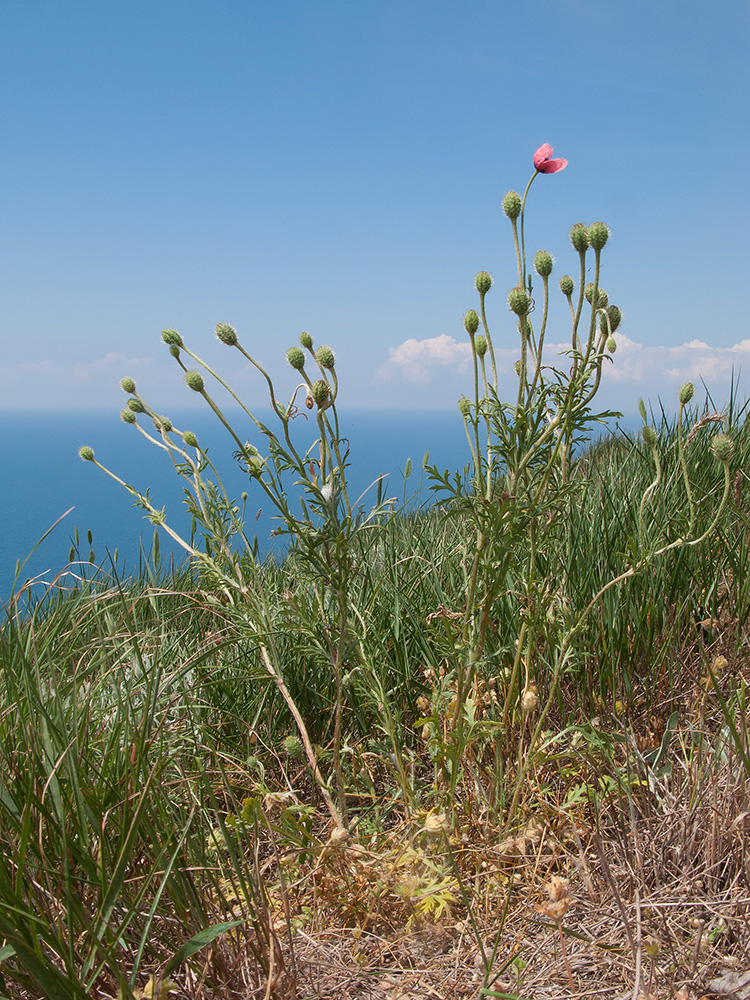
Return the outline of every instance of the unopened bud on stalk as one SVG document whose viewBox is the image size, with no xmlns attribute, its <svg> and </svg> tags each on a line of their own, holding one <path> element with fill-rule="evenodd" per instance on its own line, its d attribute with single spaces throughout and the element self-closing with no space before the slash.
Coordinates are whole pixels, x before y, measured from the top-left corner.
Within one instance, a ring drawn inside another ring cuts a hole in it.
<svg viewBox="0 0 750 1000">
<path fill-rule="evenodd" d="M 549 276 L 553 270 L 554 260 L 551 254 L 544 250 L 539 250 L 534 258 L 534 265 L 535 269 L 540 276 L 545 277 Z"/>
<path fill-rule="evenodd" d="M 120 414 L 121 420 L 127 424 L 132 424 L 136 423 L 137 418 L 135 413 L 128 407 L 127 407 L 122 410 Z"/>
<path fill-rule="evenodd" d="M 164 330 L 163 329 L 161 336 L 164 343 L 171 346 L 182 347 L 183 345 L 182 338 L 176 330 L 169 328 Z"/>
<path fill-rule="evenodd" d="M 572 228 L 570 232 L 570 240 L 574 249 L 580 253 L 585 253 L 589 246 L 589 236 L 587 227 L 581 223 L 577 223 Z"/>
<path fill-rule="evenodd" d="M 563 275 L 560 280 L 559 285 L 561 292 L 567 297 L 571 296 L 575 287 L 573 279 L 568 275 Z"/>
<path fill-rule="evenodd" d="M 185 383 L 190 389 L 196 392 L 202 392 L 204 388 L 204 381 L 201 375 L 196 371 L 188 371 L 185 375 Z"/>
<path fill-rule="evenodd" d="M 219 323 L 216 327 L 215 332 L 218 339 L 227 346 L 236 346 L 238 342 L 237 334 L 233 327 L 227 323 Z"/>
<path fill-rule="evenodd" d="M 301 345 L 304 349 L 310 350 L 313 345 L 313 339 L 311 335 L 307 332 L 302 332 L 299 337 L 299 341 Z"/>
<path fill-rule="evenodd" d="M 528 294 L 523 286 L 518 286 L 509 292 L 508 297 L 508 304 L 511 311 L 520 316 L 524 316 L 528 313 L 530 306 L 530 300 Z"/>
<path fill-rule="evenodd" d="M 656 444 L 656 434 L 654 428 L 649 425 L 645 425 L 642 430 L 642 435 L 644 440 L 649 447 L 654 447 Z"/>
<path fill-rule="evenodd" d="M 468 417 L 470 413 L 471 409 L 471 405 L 470 400 L 466 397 L 461 397 L 458 402 L 458 406 L 460 414 L 464 417 Z"/>
<path fill-rule="evenodd" d="M 134 413 L 145 413 L 145 408 L 142 402 L 138 398 L 128 399 L 127 407 Z"/>
<path fill-rule="evenodd" d="M 87 461 L 94 461 L 94 450 L 90 447 L 84 446 L 79 449 L 79 456 L 82 460 Z"/>
<path fill-rule="evenodd" d="M 180 348 L 176 345 L 170 345 L 169 350 L 170 355 L 175 359 L 179 359 L 180 355 Z"/>
<path fill-rule="evenodd" d="M 301 370 L 304 366 L 305 360 L 305 356 L 301 348 L 296 347 L 292 347 L 287 350 L 286 358 L 291 367 L 297 370 Z"/>
<path fill-rule="evenodd" d="M 615 354 L 617 347 L 617 343 L 614 337 L 609 337 L 606 344 L 607 351 L 611 354 Z"/>
<path fill-rule="evenodd" d="M 311 394 L 316 404 L 320 407 L 325 405 L 329 398 L 330 394 L 330 390 L 328 384 L 323 380 L 318 380 L 311 386 Z"/>
<path fill-rule="evenodd" d="M 601 288 L 597 289 L 596 302 L 595 304 L 596 308 L 606 308 L 608 304 L 608 294 Z M 586 285 L 584 291 L 584 295 L 588 303 L 593 304 L 595 286 L 593 282 Z"/>
<path fill-rule="evenodd" d="M 474 344 L 476 352 L 479 357 L 484 357 L 487 351 L 488 345 L 486 338 L 481 334 L 476 336 Z"/>
<path fill-rule="evenodd" d="M 325 369 L 332 370 L 335 366 L 335 356 L 333 350 L 328 346 L 323 346 L 319 347 L 316 353 L 316 360 L 321 367 Z"/>
<path fill-rule="evenodd" d="M 153 419 L 155 429 L 167 433 L 171 432 L 173 428 L 171 420 L 167 417 L 163 416 L 158 416 Z"/>
<path fill-rule="evenodd" d="M 470 310 L 465 314 L 464 321 L 464 327 L 471 337 L 476 333 L 479 325 L 479 318 L 477 314 L 474 310 Z"/>
<path fill-rule="evenodd" d="M 622 312 L 618 307 L 614 305 L 607 306 L 607 314 L 609 322 L 608 328 L 613 334 L 619 327 L 622 320 Z"/>
<path fill-rule="evenodd" d="M 133 379 L 129 377 L 123 377 L 120 381 L 120 386 L 124 392 L 129 393 L 135 393 L 136 389 L 136 385 Z"/>
<path fill-rule="evenodd" d="M 527 714 L 533 713 L 537 708 L 539 704 L 539 698 L 536 687 L 532 682 L 522 696 L 522 709 Z"/>
<path fill-rule="evenodd" d="M 182 439 L 185 445 L 189 447 L 198 448 L 198 441 L 196 436 L 192 431 L 187 431 L 183 433 Z"/>
<path fill-rule="evenodd" d="M 603 222 L 595 222 L 588 228 L 589 242 L 593 250 L 600 251 L 606 244 L 610 234 L 608 227 Z"/>
<path fill-rule="evenodd" d="M 491 275 L 485 271 L 481 271 L 476 275 L 474 283 L 476 289 L 481 295 L 485 295 L 491 288 L 493 281 Z"/>
<path fill-rule="evenodd" d="M 514 191 L 508 191 L 504 197 L 502 203 L 502 207 L 505 215 L 511 220 L 515 219 L 520 215 L 522 204 L 520 195 Z"/>
<path fill-rule="evenodd" d="M 679 391 L 678 398 L 681 405 L 687 405 L 693 397 L 695 389 L 693 383 L 687 382 L 682 385 Z"/>
<path fill-rule="evenodd" d="M 734 448 L 733 441 L 725 434 L 721 433 L 716 435 L 712 438 L 710 447 L 716 459 L 724 464 L 728 463 L 731 459 L 733 454 Z"/>
</svg>

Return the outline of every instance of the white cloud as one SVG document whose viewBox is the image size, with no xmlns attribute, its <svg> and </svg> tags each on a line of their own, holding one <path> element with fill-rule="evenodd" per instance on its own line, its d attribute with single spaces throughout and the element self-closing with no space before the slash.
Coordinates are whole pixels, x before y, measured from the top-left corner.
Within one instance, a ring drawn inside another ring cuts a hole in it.
<svg viewBox="0 0 750 1000">
<path fill-rule="evenodd" d="M 717 347 L 697 339 L 672 347 L 639 343 L 622 334 L 616 334 L 617 350 L 611 364 L 606 362 L 603 373 L 603 390 L 621 397 L 616 405 L 628 405 L 634 396 L 655 397 L 686 381 L 705 381 L 709 387 L 718 391 L 728 385 L 733 373 L 738 376 L 741 368 L 750 367 L 750 339 L 744 339 L 729 347 Z M 470 345 L 444 336 L 422 340 L 410 339 L 390 349 L 388 359 L 378 373 L 380 378 L 393 383 L 404 382 L 428 384 L 437 380 L 444 384 L 448 366 L 461 376 L 469 371 L 471 362 Z M 510 375 L 519 351 L 495 348 L 499 375 Z M 545 353 L 547 364 L 555 364 L 555 356 L 566 349 L 566 344 L 548 344 Z M 464 387 L 465 379 L 456 379 L 457 387 Z"/>
<path fill-rule="evenodd" d="M 450 366 L 460 373 L 467 371 L 471 361 L 471 350 L 468 342 L 458 342 L 452 337 L 444 334 L 440 336 L 422 340 L 408 339 L 395 348 L 390 348 L 387 362 L 379 370 L 378 376 L 387 381 L 394 381 L 402 378 L 410 382 L 430 382 L 433 369 Z"/>
</svg>

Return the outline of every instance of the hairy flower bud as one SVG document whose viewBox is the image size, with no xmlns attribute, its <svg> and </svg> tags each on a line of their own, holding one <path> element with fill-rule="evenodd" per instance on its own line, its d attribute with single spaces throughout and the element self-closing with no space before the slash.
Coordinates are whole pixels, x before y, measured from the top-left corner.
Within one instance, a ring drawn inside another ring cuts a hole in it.
<svg viewBox="0 0 750 1000">
<path fill-rule="evenodd" d="M 133 398 L 128 400 L 127 406 L 132 412 L 136 414 L 145 412 L 145 408 L 143 404 L 138 398 Z"/>
<path fill-rule="evenodd" d="M 124 392 L 129 393 L 135 393 L 136 389 L 136 385 L 133 379 L 129 377 L 123 377 L 120 381 L 120 386 Z"/>
<path fill-rule="evenodd" d="M 502 203 L 502 208 L 505 215 L 511 220 L 516 219 L 520 215 L 522 204 L 520 195 L 514 191 L 510 191 L 505 194 Z"/>
<path fill-rule="evenodd" d="M 121 420 L 127 424 L 132 424 L 136 423 L 137 418 L 135 413 L 128 406 L 122 410 L 120 414 Z"/>
<path fill-rule="evenodd" d="M 573 279 L 568 275 L 563 275 L 560 280 L 559 285 L 561 291 L 566 297 L 570 297 L 574 290 L 575 285 Z"/>
<path fill-rule="evenodd" d="M 328 400 L 330 395 L 330 391 L 328 383 L 323 380 L 318 380 L 311 386 L 311 394 L 315 403 L 320 407 L 324 406 Z"/>
<path fill-rule="evenodd" d="M 307 332 L 303 332 L 300 334 L 299 341 L 303 348 L 308 350 L 312 349 L 313 343 L 313 339 L 311 335 Z"/>
<path fill-rule="evenodd" d="M 603 222 L 595 222 L 589 228 L 588 233 L 590 246 L 596 251 L 600 251 L 606 244 L 610 234 L 608 227 Z"/>
<path fill-rule="evenodd" d="M 323 345 L 316 351 L 316 359 L 318 363 L 322 368 L 330 370 L 335 367 L 335 356 L 333 351 L 329 346 Z"/>
<path fill-rule="evenodd" d="M 679 401 L 682 406 L 687 405 L 693 397 L 695 389 L 693 383 L 689 382 L 685 382 L 681 387 L 678 394 Z"/>
<path fill-rule="evenodd" d="M 607 351 L 611 354 L 615 354 L 617 347 L 617 343 L 614 337 L 609 337 L 606 344 Z"/>
<path fill-rule="evenodd" d="M 622 320 L 622 312 L 618 307 L 614 305 L 607 306 L 607 314 L 609 322 L 609 326 L 608 328 L 613 334 L 619 327 Z"/>
<path fill-rule="evenodd" d="M 185 383 L 190 389 L 196 392 L 202 392 L 204 388 L 204 381 L 201 375 L 196 371 L 188 371 L 185 375 Z"/>
<path fill-rule="evenodd" d="M 84 446 L 79 449 L 79 456 L 82 460 L 87 461 L 94 461 L 94 450 L 90 447 Z"/>
<path fill-rule="evenodd" d="M 595 305 L 597 309 L 606 308 L 608 304 L 608 294 L 601 288 L 597 289 L 596 301 Z M 595 283 L 589 283 L 585 286 L 584 295 L 587 301 L 591 304 L 593 304 Z"/>
<path fill-rule="evenodd" d="M 186 446 L 196 448 L 198 447 L 198 441 L 196 435 L 190 431 L 183 432 L 182 439 Z"/>
<path fill-rule="evenodd" d="M 215 332 L 218 339 L 227 346 L 236 346 L 238 342 L 237 334 L 233 327 L 227 323 L 219 323 L 216 327 Z"/>
<path fill-rule="evenodd" d="M 642 436 L 647 445 L 653 448 L 656 444 L 656 434 L 654 428 L 648 425 L 645 425 L 642 430 Z"/>
<path fill-rule="evenodd" d="M 530 306 L 530 300 L 528 294 L 523 286 L 518 286 L 509 292 L 508 297 L 508 303 L 510 310 L 522 317 L 528 313 Z"/>
<path fill-rule="evenodd" d="M 289 364 L 296 370 L 300 370 L 304 367 L 305 357 L 301 348 L 296 347 L 292 347 L 287 350 L 286 357 Z"/>
<path fill-rule="evenodd" d="M 717 460 L 725 464 L 731 460 L 734 449 L 733 441 L 726 434 L 720 433 L 712 438 L 710 446 L 712 452 Z"/>
<path fill-rule="evenodd" d="M 572 228 L 570 232 L 570 240 L 574 249 L 580 253 L 585 253 L 589 246 L 589 236 L 587 227 L 581 223 L 577 223 Z"/>
<path fill-rule="evenodd" d="M 484 335 L 481 334 L 476 336 L 474 344 L 475 351 L 479 357 L 484 357 L 488 348 L 488 343 Z"/>
<path fill-rule="evenodd" d="M 171 346 L 179 347 L 183 346 L 182 338 L 176 330 L 169 328 L 163 330 L 161 336 L 164 343 Z"/>
<path fill-rule="evenodd" d="M 460 413 L 464 418 L 469 416 L 471 409 L 471 405 L 470 400 L 464 396 L 459 399 L 458 408 Z"/>
<path fill-rule="evenodd" d="M 553 270 L 554 262 L 552 255 L 548 252 L 544 250 L 539 250 L 534 258 L 534 265 L 535 269 L 540 276 L 545 277 L 549 276 Z"/>
<path fill-rule="evenodd" d="M 483 296 L 490 290 L 493 280 L 490 274 L 485 271 L 480 271 L 475 277 L 474 283 L 477 291 Z"/>
<path fill-rule="evenodd" d="M 467 332 L 471 337 L 475 334 L 479 326 L 479 318 L 476 312 L 472 309 L 465 314 L 464 321 L 464 325 Z"/>
<path fill-rule="evenodd" d="M 169 350 L 170 355 L 175 359 L 179 359 L 180 355 L 180 348 L 176 345 L 170 345 Z"/>
<path fill-rule="evenodd" d="M 304 748 L 302 743 L 298 736 L 291 734 L 283 740 L 282 746 L 285 752 L 288 756 L 294 759 L 301 759 L 304 755 Z"/>
<path fill-rule="evenodd" d="M 171 420 L 165 416 L 157 416 L 152 419 L 156 430 L 168 433 L 172 431 L 173 427 Z"/>
</svg>

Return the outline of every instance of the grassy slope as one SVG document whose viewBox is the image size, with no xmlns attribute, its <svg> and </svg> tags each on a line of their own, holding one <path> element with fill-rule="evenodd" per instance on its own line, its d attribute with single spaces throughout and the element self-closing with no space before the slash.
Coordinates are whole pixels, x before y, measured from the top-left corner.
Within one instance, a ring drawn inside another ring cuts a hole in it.
<svg viewBox="0 0 750 1000">
<path fill-rule="evenodd" d="M 0 837 L 7 864 L 0 868 L 1 994 L 9 998 L 139 996 L 150 975 L 170 974 L 180 997 L 277 996 L 354 995 L 364 968 L 378 983 L 388 973 L 404 984 L 414 968 L 428 968 L 421 988 L 456 997 L 476 996 L 498 927 L 505 926 L 494 965 L 496 995 L 555 995 L 596 982 L 631 987 L 635 976 L 667 996 L 695 977 L 704 983 L 720 954 L 746 959 L 748 756 L 744 707 L 750 576 L 747 572 L 746 428 L 738 427 L 732 501 L 713 538 L 669 556 L 607 593 L 582 633 L 541 737 L 531 746 L 532 718 L 519 704 L 524 688 L 547 689 L 552 660 L 543 638 L 522 682 L 510 670 L 523 604 L 511 572 L 492 610 L 490 639 L 465 703 L 460 745 L 451 736 L 458 637 L 472 544 L 462 522 L 438 508 L 373 526 L 362 545 L 351 599 L 361 621 L 359 651 L 345 669 L 344 768 L 352 833 L 340 843 L 334 842 L 287 710 L 263 668 L 255 640 L 190 576 L 88 586 L 6 619 L 0 638 Z M 586 488 L 567 523 L 552 523 L 539 556 L 537 584 L 558 616 L 574 618 L 601 586 L 626 566 L 641 498 L 653 475 L 646 451 L 635 442 L 609 440 L 583 457 L 577 470 Z M 327 776 L 330 771 L 333 684 L 326 658 L 325 608 L 291 562 L 264 567 L 255 583 L 268 608 L 267 629 Z M 647 512 L 653 544 L 684 532 L 685 506 L 675 460 L 673 427 L 661 431 L 665 486 Z M 709 524 L 719 481 L 706 442 L 700 435 L 687 451 L 700 503 L 698 524 Z M 554 874 L 568 876 L 577 902 L 559 927 L 544 908 L 544 884 Z M 441 832 L 440 816 L 451 815 L 450 835 Z"/>
</svg>

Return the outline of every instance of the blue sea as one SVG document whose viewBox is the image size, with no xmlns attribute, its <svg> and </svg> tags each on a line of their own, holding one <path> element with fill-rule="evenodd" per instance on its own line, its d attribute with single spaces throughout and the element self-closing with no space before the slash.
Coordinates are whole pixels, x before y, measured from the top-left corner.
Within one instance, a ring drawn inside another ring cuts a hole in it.
<svg viewBox="0 0 750 1000">
<path fill-rule="evenodd" d="M 151 552 L 154 528 L 134 506 L 127 492 L 92 463 L 79 460 L 78 447 L 91 445 L 99 462 L 142 493 L 148 488 L 155 507 L 166 507 L 167 521 L 189 538 L 190 520 L 182 505 L 184 481 L 176 474 L 168 457 L 119 419 L 117 411 L 1 412 L 4 487 L 0 504 L 3 528 L 0 538 L 0 601 L 7 602 L 15 582 L 15 591 L 27 580 L 38 579 L 33 592 L 43 594 L 45 581 L 74 582 L 75 566 L 67 567 L 77 530 L 79 558 L 87 562 L 92 551 L 95 563 L 109 570 L 116 555 L 118 574 L 124 576 L 138 568 L 139 560 Z M 340 414 L 341 430 L 350 444 L 350 496 L 355 499 L 383 474 L 389 477 L 384 496 L 408 497 L 418 488 L 423 457 L 429 450 L 429 461 L 442 469 L 462 469 L 468 458 L 468 445 L 458 412 L 362 411 Z M 261 552 L 269 552 L 275 543 L 270 534 L 277 525 L 265 495 L 242 474 L 231 457 L 236 445 L 212 414 L 193 410 L 169 416 L 180 430 L 193 430 L 223 477 L 229 495 L 238 499 L 247 490 L 250 534 L 257 534 Z M 301 448 L 307 449 L 317 437 L 315 425 L 301 419 L 294 428 Z M 162 532 L 160 546 L 162 563 L 171 556 L 181 561 L 182 553 Z M 263 450 L 263 441 L 252 426 L 244 427 L 238 417 L 235 430 Z M 369 508 L 377 499 L 374 487 L 366 493 L 361 503 Z M 403 471 L 409 457 L 414 471 L 404 484 Z M 428 502 L 431 495 L 425 483 L 420 500 Z M 38 541 L 60 520 L 36 549 Z M 18 560 L 24 563 L 17 576 Z"/>
</svg>

